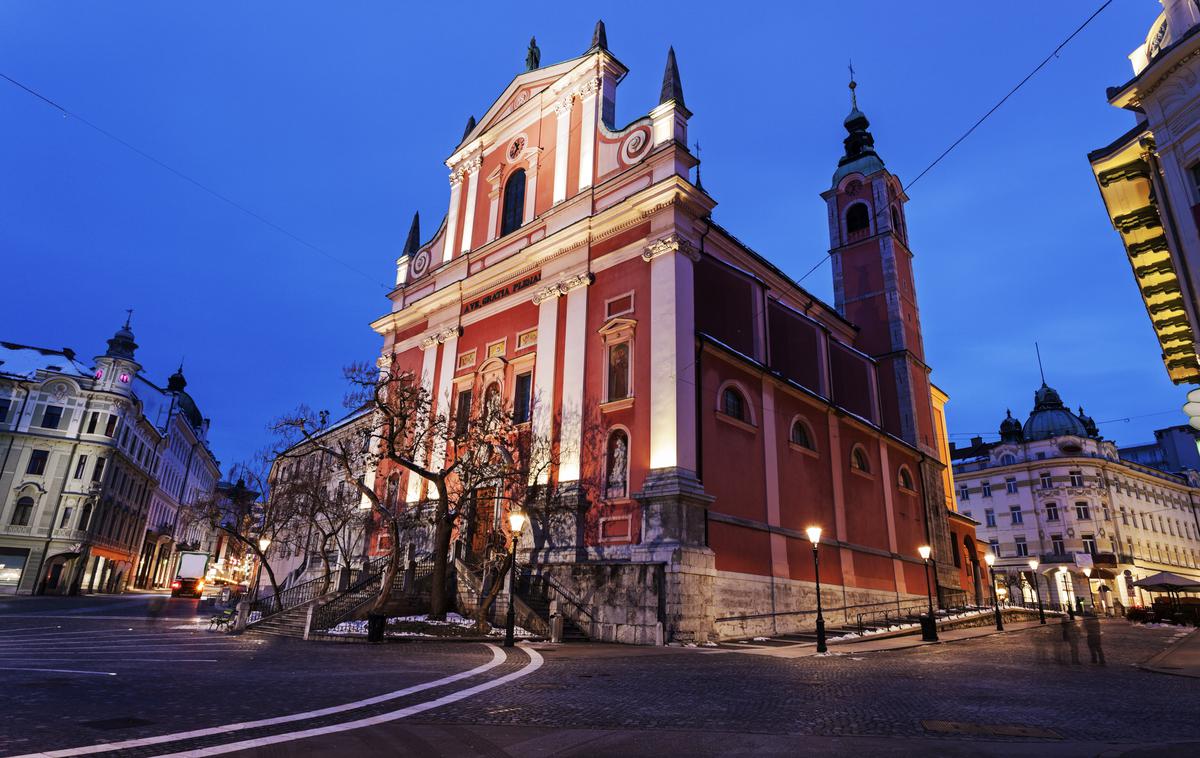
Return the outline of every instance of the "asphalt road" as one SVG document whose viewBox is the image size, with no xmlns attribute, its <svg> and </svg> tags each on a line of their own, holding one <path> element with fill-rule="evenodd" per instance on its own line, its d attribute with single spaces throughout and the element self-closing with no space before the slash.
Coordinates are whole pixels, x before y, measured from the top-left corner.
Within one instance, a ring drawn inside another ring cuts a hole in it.
<svg viewBox="0 0 1200 758">
<path fill-rule="evenodd" d="M 808 649 L 767 642 L 717 648 L 636 648 L 607 645 L 532 645 L 509 650 L 478 643 L 338 644 L 209 632 L 195 601 L 142 595 L 75 599 L 35 598 L 0 600 L 0 756 L 59 751 L 68 756 L 89 745 L 96 755 L 656 755 L 793 755 L 799 752 L 854 755 L 1064 755 L 1200 753 L 1200 680 L 1147 672 L 1137 666 L 1177 641 L 1178 630 L 1137 627 L 1118 621 L 1104 623 L 1105 666 L 1091 663 L 1083 640 L 1077 665 L 1056 626 L 899 651 L 810 657 Z"/>
</svg>

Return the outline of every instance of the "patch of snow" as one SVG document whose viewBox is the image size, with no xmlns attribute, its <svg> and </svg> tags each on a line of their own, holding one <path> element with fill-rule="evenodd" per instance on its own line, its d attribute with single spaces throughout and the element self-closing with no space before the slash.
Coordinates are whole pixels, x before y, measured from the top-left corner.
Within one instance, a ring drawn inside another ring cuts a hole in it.
<svg viewBox="0 0 1200 758">
<path fill-rule="evenodd" d="M 754 636 L 753 641 L 768 641 L 769 638 L 765 637 L 755 637 Z"/>
</svg>

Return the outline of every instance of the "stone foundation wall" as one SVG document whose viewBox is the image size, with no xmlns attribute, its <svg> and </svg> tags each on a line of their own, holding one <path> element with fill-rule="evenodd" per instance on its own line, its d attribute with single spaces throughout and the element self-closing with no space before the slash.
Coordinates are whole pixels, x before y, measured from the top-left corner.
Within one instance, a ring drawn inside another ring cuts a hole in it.
<svg viewBox="0 0 1200 758">
<path fill-rule="evenodd" d="M 816 612 L 816 585 L 810 582 L 730 572 L 717 571 L 713 580 L 714 610 L 713 639 L 720 640 L 793 633 L 815 630 Z M 829 626 L 856 624 L 858 613 L 898 612 L 924 600 L 925 596 L 823 584 L 821 590 L 824 619 Z"/>
<path fill-rule="evenodd" d="M 551 578 L 565 592 L 557 596 L 552 593 L 558 612 L 570 619 L 594 640 L 629 644 L 652 645 L 662 643 L 660 616 L 664 595 L 664 565 L 660 563 L 564 563 L 542 564 L 535 567 L 535 572 Z"/>
</svg>

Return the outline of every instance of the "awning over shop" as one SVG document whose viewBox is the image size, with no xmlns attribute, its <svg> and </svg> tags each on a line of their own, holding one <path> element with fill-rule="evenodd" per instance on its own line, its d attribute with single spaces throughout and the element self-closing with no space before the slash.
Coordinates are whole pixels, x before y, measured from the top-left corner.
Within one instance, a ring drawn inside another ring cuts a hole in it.
<svg viewBox="0 0 1200 758">
<path fill-rule="evenodd" d="M 1200 580 L 1185 577 L 1169 572 L 1161 572 L 1151 576 L 1135 581 L 1134 586 L 1154 592 L 1200 592 Z"/>
<path fill-rule="evenodd" d="M 92 556 L 99 556 L 115 562 L 132 561 L 132 554 L 93 545 L 90 550 Z"/>
</svg>

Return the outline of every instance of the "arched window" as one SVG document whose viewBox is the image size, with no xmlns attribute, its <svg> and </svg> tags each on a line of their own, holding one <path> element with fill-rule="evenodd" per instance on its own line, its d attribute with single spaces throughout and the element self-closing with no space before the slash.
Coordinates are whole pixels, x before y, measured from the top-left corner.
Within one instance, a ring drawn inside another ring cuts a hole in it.
<svg viewBox="0 0 1200 758">
<path fill-rule="evenodd" d="M 11 524 L 15 526 L 25 526 L 29 525 L 32 515 L 34 504 L 33 498 L 27 496 L 17 500 L 16 506 L 11 519 Z"/>
<path fill-rule="evenodd" d="M 609 435 L 606 447 L 605 486 L 605 493 L 608 498 L 624 498 L 628 494 L 629 440 L 627 432 L 622 428 L 612 429 Z"/>
<path fill-rule="evenodd" d="M 812 433 L 807 423 L 800 419 L 796 419 L 791 426 L 790 437 L 790 441 L 794 444 L 810 450 L 815 450 Z"/>
<path fill-rule="evenodd" d="M 87 530 L 92 513 L 92 503 L 88 503 L 83 507 L 78 525 L 78 529 L 83 530 Z"/>
<path fill-rule="evenodd" d="M 731 386 L 725 388 L 722 393 L 721 406 L 722 412 L 726 415 L 742 421 L 748 421 L 747 416 L 746 404 L 743 395 L 735 388 Z"/>
<path fill-rule="evenodd" d="M 526 177 L 524 169 L 518 169 L 511 174 L 505 184 L 503 194 L 503 208 L 500 235 L 505 235 L 521 227 L 523 223 L 525 196 Z"/>
<path fill-rule="evenodd" d="M 1016 463 L 1016 459 L 1014 455 L 1010 453 L 1007 453 L 1001 456 L 1001 465 L 1013 465 Z"/>
<path fill-rule="evenodd" d="M 900 487 L 904 489 L 911 490 L 915 490 L 912 474 L 906 466 L 901 466 L 898 471 L 898 482 Z"/>
<path fill-rule="evenodd" d="M 857 445 L 852 450 L 850 463 L 853 469 L 866 473 L 870 473 L 870 464 L 865 450 L 861 445 Z"/>
<path fill-rule="evenodd" d="M 901 219 L 898 208 L 895 206 L 891 206 L 892 228 L 895 233 L 903 239 L 905 239 L 904 231 L 902 226 Z"/>
<path fill-rule="evenodd" d="M 850 236 L 860 233 L 869 232 L 870 226 L 870 212 L 866 204 L 862 203 L 856 203 L 848 209 L 846 216 L 846 225 L 847 235 Z"/>
</svg>

